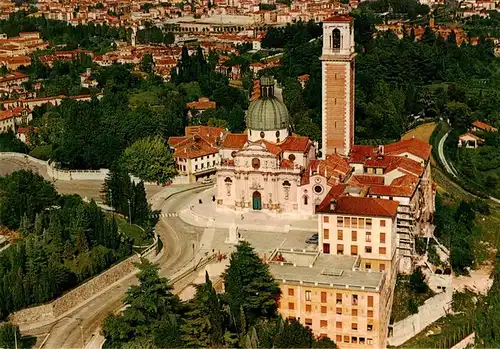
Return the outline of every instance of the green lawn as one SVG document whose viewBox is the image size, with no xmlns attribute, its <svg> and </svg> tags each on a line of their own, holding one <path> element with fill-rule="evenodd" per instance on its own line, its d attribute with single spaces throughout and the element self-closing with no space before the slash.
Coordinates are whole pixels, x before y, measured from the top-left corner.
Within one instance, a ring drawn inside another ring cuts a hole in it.
<svg viewBox="0 0 500 349">
<path fill-rule="evenodd" d="M 115 215 L 118 225 L 119 229 L 125 234 L 129 237 L 133 239 L 133 245 L 147 245 L 153 243 L 153 238 L 148 238 L 144 240 L 143 237 L 143 232 L 141 228 L 137 225 L 133 224 L 129 224 L 127 220 L 120 216 Z"/>
</svg>

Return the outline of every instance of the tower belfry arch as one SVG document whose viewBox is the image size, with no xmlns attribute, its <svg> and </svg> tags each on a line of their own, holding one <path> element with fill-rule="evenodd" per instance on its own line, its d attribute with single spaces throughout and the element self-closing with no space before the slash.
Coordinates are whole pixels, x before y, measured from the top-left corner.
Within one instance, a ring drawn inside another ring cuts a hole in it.
<svg viewBox="0 0 500 349">
<path fill-rule="evenodd" d="M 355 63 L 353 18 L 348 16 L 335 15 L 323 21 L 323 48 L 321 57 L 322 65 L 322 152 L 323 159 L 329 154 L 337 153 L 344 156 L 348 156 L 354 143 L 354 83 Z"/>
</svg>

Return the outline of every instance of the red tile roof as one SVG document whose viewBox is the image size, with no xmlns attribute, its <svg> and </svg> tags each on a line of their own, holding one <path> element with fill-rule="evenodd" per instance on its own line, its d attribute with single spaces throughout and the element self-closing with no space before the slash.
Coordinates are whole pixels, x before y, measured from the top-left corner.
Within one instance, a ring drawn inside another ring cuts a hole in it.
<svg viewBox="0 0 500 349">
<path fill-rule="evenodd" d="M 465 137 L 469 137 L 478 141 L 484 141 L 484 140 L 477 136 L 471 133 L 466 133 L 461 135 L 460 134 L 459 139 L 463 140 L 461 139 L 464 139 Z"/>
<path fill-rule="evenodd" d="M 399 203 L 398 201 L 380 199 L 363 197 L 344 196 L 337 199 L 332 211 L 330 203 L 326 205 L 323 204 L 315 211 L 321 213 L 340 214 L 364 216 L 375 217 L 390 217 L 392 218 L 396 216 Z"/>
<path fill-rule="evenodd" d="M 280 148 L 285 151 L 300 152 L 307 152 L 310 148 L 312 146 L 312 142 L 310 141 L 308 137 L 300 136 L 290 136 L 286 138 L 284 142 L 280 144 Z"/>
<path fill-rule="evenodd" d="M 185 135 L 190 136 L 199 135 L 212 145 L 215 145 L 224 133 L 225 131 L 224 129 L 215 127 L 207 126 L 186 126 L 185 129 Z"/>
<path fill-rule="evenodd" d="M 172 147 L 174 147 L 181 142 L 185 140 L 186 140 L 187 137 L 183 136 L 175 137 L 171 136 L 173 137 L 169 137 L 168 142 L 168 144 Z"/>
<path fill-rule="evenodd" d="M 494 127 L 490 125 L 485 123 L 478 120 L 474 121 L 471 125 L 482 130 L 490 132 L 497 132 L 497 129 Z"/>
<path fill-rule="evenodd" d="M 270 142 L 263 140 L 262 140 L 258 142 L 262 144 L 263 144 L 267 150 L 276 155 L 280 154 L 282 151 L 282 149 L 278 146 Z"/>
<path fill-rule="evenodd" d="M 354 163 L 364 163 L 367 158 L 374 154 L 374 152 L 376 149 L 375 147 L 368 145 L 353 145 L 352 149 L 351 150 L 349 162 Z"/>
<path fill-rule="evenodd" d="M 245 134 L 234 134 L 228 133 L 225 137 L 222 143 L 222 148 L 231 149 L 242 149 L 245 144 L 246 144 L 248 140 L 248 136 Z"/>
<path fill-rule="evenodd" d="M 210 144 L 203 138 L 197 135 L 188 138 L 184 141 L 179 143 L 174 153 L 174 158 L 190 158 L 188 159 L 196 158 L 207 155 L 218 153 L 218 149 Z"/>
<path fill-rule="evenodd" d="M 354 20 L 354 18 L 350 16 L 344 15 L 336 15 L 336 14 L 332 16 L 323 20 L 323 22 L 350 22 Z"/>
<path fill-rule="evenodd" d="M 344 158 L 337 154 L 329 154 L 325 160 L 311 160 L 307 168 L 303 174 L 301 181 L 302 185 L 308 184 L 310 179 L 310 174 L 319 174 L 327 177 L 328 183 L 330 185 L 338 184 L 339 181 L 343 182 L 347 176 L 352 170 L 352 168 L 347 162 Z"/>
<path fill-rule="evenodd" d="M 355 175 L 353 176 L 359 183 L 364 184 L 379 184 L 383 185 L 384 183 L 384 178 L 383 176 L 367 175 Z"/>
<path fill-rule="evenodd" d="M 423 141 L 416 138 L 410 138 L 412 139 L 401 140 L 397 142 L 385 145 L 384 148 L 384 154 L 391 155 L 399 155 L 403 153 L 409 153 L 414 155 L 424 160 L 428 160 L 430 156 L 431 150 L 431 146 L 427 143 Z"/>
</svg>

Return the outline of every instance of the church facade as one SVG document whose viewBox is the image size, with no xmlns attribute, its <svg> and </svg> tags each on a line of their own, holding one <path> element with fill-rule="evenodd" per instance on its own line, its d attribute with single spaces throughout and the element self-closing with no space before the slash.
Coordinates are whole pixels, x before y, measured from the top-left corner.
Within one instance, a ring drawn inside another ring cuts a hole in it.
<svg viewBox="0 0 500 349">
<path fill-rule="evenodd" d="M 216 198 L 218 210 L 229 210 L 237 212 L 263 211 L 272 215 L 300 217 L 318 217 L 322 207 L 327 207 L 344 197 L 358 197 L 368 202 L 370 198 L 398 202 L 396 225 L 398 253 L 404 270 L 411 270 L 415 236 L 432 236 L 435 189 L 431 177 L 430 160 L 431 148 L 429 144 L 415 138 L 403 139 L 397 142 L 376 147 L 354 144 L 354 82 L 355 64 L 353 18 L 346 16 L 333 16 L 323 22 L 322 81 L 322 157 L 318 158 L 318 150 L 315 142 L 306 137 L 298 136 L 292 133 L 289 114 L 285 105 L 275 95 L 273 78 L 263 77 L 260 81 L 260 98 L 251 102 L 246 117 L 247 131 L 242 134 L 225 134 L 219 145 L 220 162 L 216 167 L 217 175 Z M 332 241 L 324 241 L 320 234 L 320 250 L 332 250 Z M 319 222 L 320 233 L 323 225 Z"/>
</svg>

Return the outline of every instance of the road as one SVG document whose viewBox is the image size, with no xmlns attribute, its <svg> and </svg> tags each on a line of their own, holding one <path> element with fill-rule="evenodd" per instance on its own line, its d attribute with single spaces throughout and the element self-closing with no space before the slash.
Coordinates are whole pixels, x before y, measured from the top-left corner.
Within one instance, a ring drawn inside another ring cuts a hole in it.
<svg viewBox="0 0 500 349">
<path fill-rule="evenodd" d="M 458 176 L 457 172 L 453 165 L 447 161 L 444 151 L 444 146 L 445 142 L 451 131 L 450 129 L 442 138 L 441 138 L 438 144 L 438 154 L 441 162 L 444 166 L 446 171 L 454 177 L 457 178 Z M 488 196 L 488 198 L 498 204 L 500 204 L 500 199 L 490 196 Z M 478 196 L 474 195 L 475 194 L 468 192 L 474 197 L 478 198 Z M 465 190 L 467 189 L 461 188 Z"/>
<path fill-rule="evenodd" d="M 118 311 L 123 305 L 121 300 L 129 286 L 137 283 L 136 275 L 132 275 L 124 280 L 110 291 L 99 296 L 76 310 L 68 316 L 59 320 L 50 327 L 36 329 L 22 334 L 39 336 L 50 331 L 50 335 L 43 348 L 82 348 L 83 344 L 92 340 L 104 319 L 111 313 Z M 160 275 L 168 277 L 183 268 L 193 257 L 193 242 L 197 251 L 203 229 L 189 226 L 176 217 L 162 217 L 155 228 L 164 244 L 165 251 L 157 263 L 160 267 Z M 160 209 L 164 212 L 177 212 L 191 200 L 193 195 L 207 188 L 198 188 L 190 191 L 176 194 L 170 199 L 153 202 L 153 209 Z"/>
</svg>

